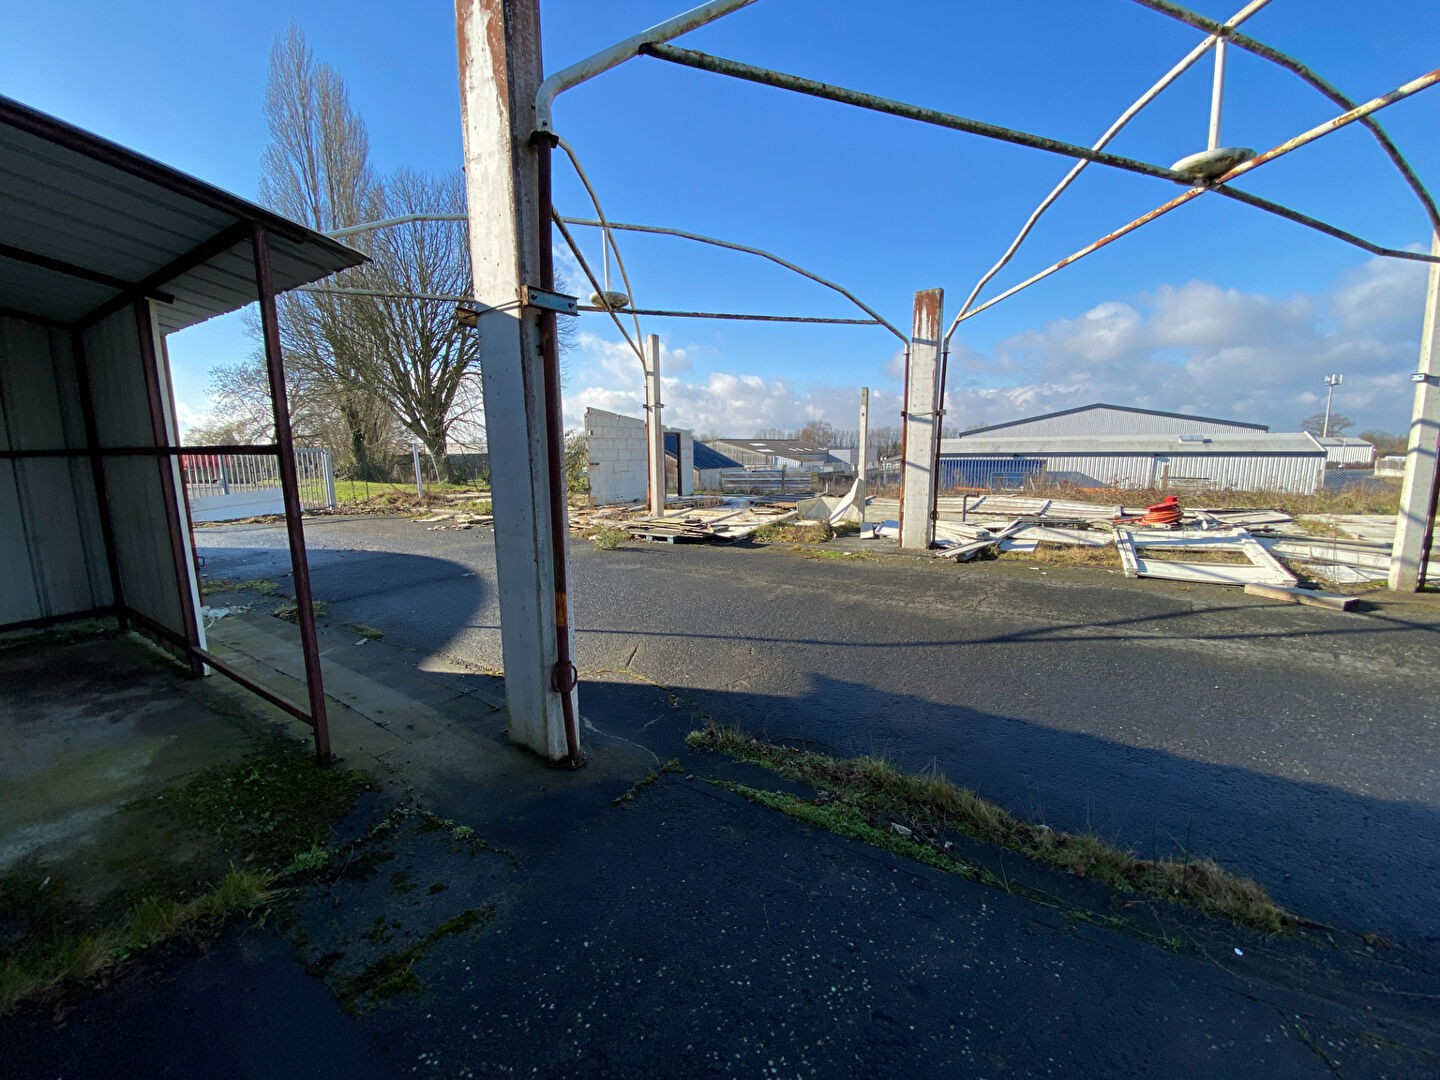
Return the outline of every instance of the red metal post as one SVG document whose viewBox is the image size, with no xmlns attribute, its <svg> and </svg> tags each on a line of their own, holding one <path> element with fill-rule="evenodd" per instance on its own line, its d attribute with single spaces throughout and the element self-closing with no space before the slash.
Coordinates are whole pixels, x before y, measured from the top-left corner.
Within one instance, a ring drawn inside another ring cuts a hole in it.
<svg viewBox="0 0 1440 1080">
<path fill-rule="evenodd" d="M 270 252 L 266 228 L 257 222 L 253 227 L 252 244 L 266 365 L 271 393 L 288 544 L 291 560 L 311 719 L 313 725 L 317 759 L 324 766 L 332 761 L 326 705 L 298 488 L 293 440 L 270 261 Z"/>
</svg>

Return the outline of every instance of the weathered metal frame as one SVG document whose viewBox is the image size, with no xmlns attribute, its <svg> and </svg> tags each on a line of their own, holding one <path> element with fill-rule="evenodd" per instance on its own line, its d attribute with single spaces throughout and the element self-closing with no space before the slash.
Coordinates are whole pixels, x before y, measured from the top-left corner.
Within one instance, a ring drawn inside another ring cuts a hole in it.
<svg viewBox="0 0 1440 1080">
<path fill-rule="evenodd" d="M 241 219 L 140 282 L 100 281 L 118 293 L 71 324 L 12 311 L 2 314 L 69 332 L 85 441 L 84 447 L 0 450 L 0 460 L 83 458 L 89 462 L 113 603 L 87 611 L 2 625 L 0 631 L 38 628 L 97 615 L 113 615 L 122 633 L 134 625 L 177 651 L 198 677 L 206 665 L 313 728 L 317 761 L 326 765 L 333 759 L 320 660 L 283 371 L 265 235 L 273 224 Z M 305 663 L 308 708 L 300 707 L 244 674 L 199 644 L 197 612 L 184 553 L 186 521 L 181 521 L 182 492 L 175 481 L 175 458 L 197 452 L 232 455 L 261 454 L 277 456 Z M 248 237 L 251 241 L 263 323 L 267 304 L 271 316 L 265 342 L 277 436 L 276 443 L 191 447 L 172 445 L 165 419 L 167 392 L 161 378 L 161 359 L 149 300 L 168 297 L 159 286 L 227 251 Z M 104 462 L 107 457 L 153 457 L 160 477 L 176 591 L 186 632 L 180 634 L 127 604 L 121 579 L 112 506 Z M 133 308 L 154 446 L 102 447 L 83 330 L 128 307 Z M 76 128 L 75 147 L 89 153 L 94 147 Z M 105 154 L 91 155 L 109 161 L 108 144 L 98 143 Z M 0 120 L 10 116 L 0 100 Z M 49 270 L 38 260 L 26 260 Z"/>
</svg>

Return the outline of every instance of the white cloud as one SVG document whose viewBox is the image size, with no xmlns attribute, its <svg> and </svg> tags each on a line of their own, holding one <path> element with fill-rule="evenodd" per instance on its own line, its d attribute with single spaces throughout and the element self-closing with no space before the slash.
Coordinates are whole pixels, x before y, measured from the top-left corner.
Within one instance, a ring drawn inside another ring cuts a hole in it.
<svg viewBox="0 0 1440 1080">
<path fill-rule="evenodd" d="M 1355 429 L 1404 430 L 1411 402 L 1407 376 L 1415 367 L 1426 271 L 1420 264 L 1376 258 L 1354 269 L 1324 292 L 1276 297 L 1239 291 L 1202 280 L 1158 287 L 1151 293 L 1103 302 L 1082 313 L 1006 338 L 981 354 L 956 337 L 950 358 L 945 425 L 964 429 L 1100 401 L 1266 423 L 1276 430 L 1296 430 L 1301 420 L 1324 406 L 1323 376 L 1335 371 L 1345 376 L 1334 407 L 1357 421 Z M 817 418 L 847 430 L 857 426 L 858 385 L 807 380 L 803 371 L 772 378 L 727 371 L 723 354 L 706 347 L 704 374 L 696 372 L 689 348 L 664 354 L 666 423 L 744 436 L 764 428 L 796 429 Z M 584 334 L 571 369 L 578 388 L 567 394 L 566 424 L 579 425 L 586 406 L 641 416 L 643 383 L 639 364 L 627 345 Z M 889 386 L 872 387 L 872 425 L 899 424 L 904 353 L 897 350 L 885 366 Z"/>
</svg>

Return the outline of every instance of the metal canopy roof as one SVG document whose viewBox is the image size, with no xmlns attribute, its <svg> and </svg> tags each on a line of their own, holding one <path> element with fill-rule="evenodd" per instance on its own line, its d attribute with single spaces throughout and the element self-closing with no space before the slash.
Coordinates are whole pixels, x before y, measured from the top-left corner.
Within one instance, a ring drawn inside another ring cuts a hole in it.
<svg viewBox="0 0 1440 1080">
<path fill-rule="evenodd" d="M 0 310 L 62 324 L 75 324 L 142 295 L 157 297 L 161 330 L 169 333 L 241 307 L 257 298 L 251 251 L 251 228 L 258 223 L 268 230 L 275 290 L 284 291 L 364 262 L 363 254 L 225 191 L 0 95 Z"/>
</svg>

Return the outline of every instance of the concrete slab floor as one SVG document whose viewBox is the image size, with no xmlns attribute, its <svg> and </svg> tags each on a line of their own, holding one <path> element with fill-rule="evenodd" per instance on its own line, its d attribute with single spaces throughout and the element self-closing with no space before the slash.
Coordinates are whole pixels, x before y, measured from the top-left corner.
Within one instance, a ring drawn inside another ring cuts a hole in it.
<svg viewBox="0 0 1440 1080">
<path fill-rule="evenodd" d="M 238 760 L 251 744 L 253 719 L 228 698 L 188 679 L 185 669 L 159 649 L 137 637 L 108 634 L 56 645 L 42 635 L 0 650 L 0 810 L 0 875 L 24 861 L 60 868 L 94 900 L 111 889 L 136 844 L 151 846 L 162 856 L 168 849 L 164 842 L 134 836 L 125 820 L 126 807 L 212 765 Z"/>
</svg>

